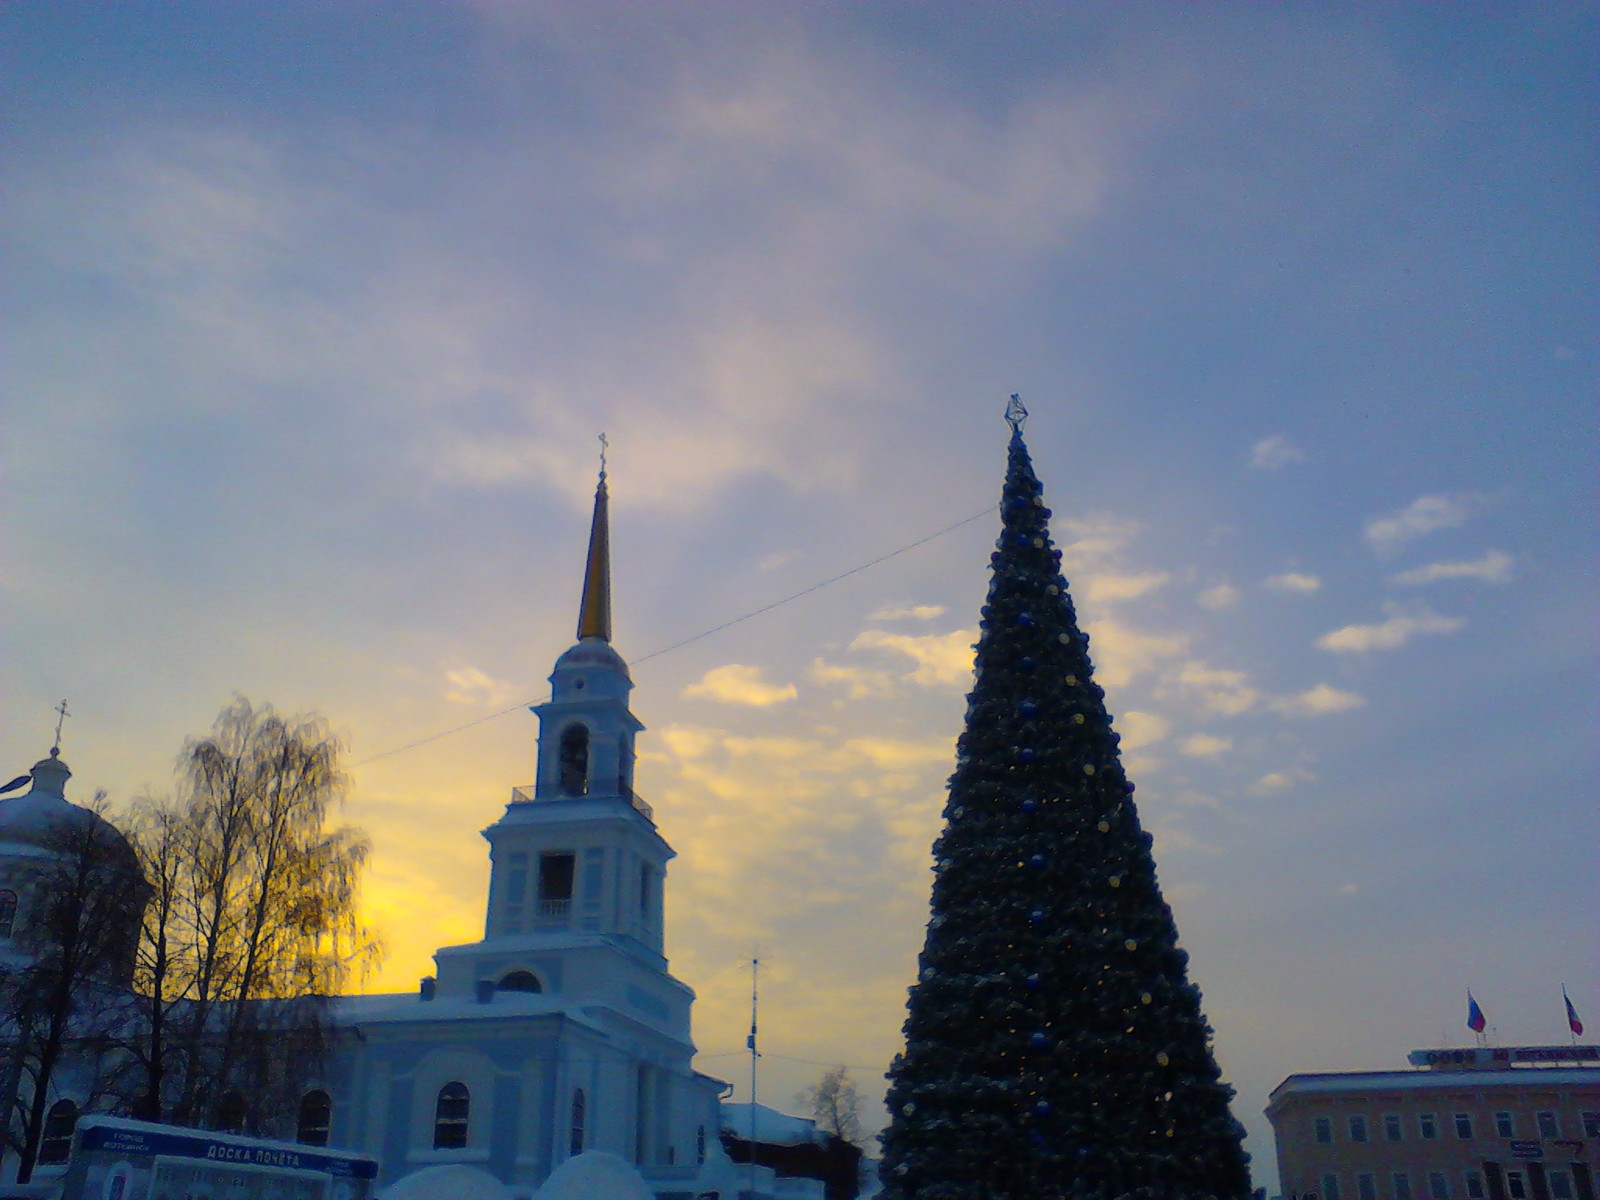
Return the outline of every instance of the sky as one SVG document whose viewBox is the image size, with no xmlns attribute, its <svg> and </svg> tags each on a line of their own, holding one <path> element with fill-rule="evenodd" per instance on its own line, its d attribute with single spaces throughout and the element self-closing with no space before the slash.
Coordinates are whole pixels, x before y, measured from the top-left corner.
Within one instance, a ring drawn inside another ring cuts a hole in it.
<svg viewBox="0 0 1600 1200">
<path fill-rule="evenodd" d="M 1266 1098 L 1290 1072 L 1399 1067 L 1410 1048 L 1463 1044 L 1469 986 L 1501 1045 L 1566 1041 L 1561 985 L 1587 1020 L 1600 1023 L 1596 869 L 1596 108 L 1600 8 L 1586 4 L 590 3 L 13 4 L 0 8 L 0 605 L 0 749 L 9 779 L 47 752 L 62 698 L 73 797 L 170 789 L 174 757 L 236 695 L 325 718 L 344 740 L 352 787 L 342 815 L 373 840 L 364 912 L 389 949 L 365 990 L 411 991 L 437 948 L 482 936 L 487 827 L 532 773 L 535 703 L 574 631 L 598 441 L 608 435 L 616 646 L 633 665 L 642 791 L 677 854 L 667 882 L 671 969 L 696 990 L 697 1065 L 747 1096 L 750 959 L 761 959 L 761 1100 L 785 1106 L 829 1064 L 849 1064 L 874 1126 L 927 916 L 930 857 L 963 710 L 1006 456 L 1005 398 L 1017 391 L 1071 586 L 1251 1152 L 1258 1185 L 1277 1191 Z"/>
</svg>

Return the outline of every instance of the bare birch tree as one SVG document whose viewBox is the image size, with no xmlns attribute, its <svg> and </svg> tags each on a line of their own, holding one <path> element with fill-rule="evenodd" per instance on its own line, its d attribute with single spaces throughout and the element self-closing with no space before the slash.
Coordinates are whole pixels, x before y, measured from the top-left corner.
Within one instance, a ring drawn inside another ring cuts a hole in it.
<svg viewBox="0 0 1600 1200">
<path fill-rule="evenodd" d="M 846 1067 L 842 1065 L 826 1070 L 818 1082 L 806 1088 L 797 1099 L 811 1111 L 819 1131 L 853 1144 L 859 1143 L 861 1136 L 859 1095 Z"/>
<path fill-rule="evenodd" d="M 127 990 L 145 892 L 133 850 L 106 818 L 105 793 L 100 792 L 87 808 L 68 808 L 39 841 L 40 865 L 30 884 L 31 908 L 15 936 L 22 951 L 21 962 L 0 972 L 0 1008 L 13 1037 L 8 1053 L 5 1120 L 10 1146 L 19 1152 L 18 1182 L 28 1182 L 38 1159 L 58 1070 L 70 1055 L 93 1107 L 103 1088 L 115 1088 L 105 1075 L 119 1059 L 104 1052 L 130 1017 Z"/>
<path fill-rule="evenodd" d="M 358 829 L 327 824 L 348 785 L 339 763 L 339 745 L 319 717 L 287 717 L 239 698 L 221 714 L 209 736 L 189 741 L 180 757 L 175 799 L 143 801 L 138 807 L 133 833 L 154 892 L 144 925 L 136 982 L 147 1004 L 138 1054 L 146 1076 L 139 1110 L 144 1117 L 268 1132 L 288 1118 L 305 1083 L 321 1069 L 332 1038 L 331 999 L 379 954 L 378 942 L 358 924 L 358 889 L 370 845 Z"/>
</svg>

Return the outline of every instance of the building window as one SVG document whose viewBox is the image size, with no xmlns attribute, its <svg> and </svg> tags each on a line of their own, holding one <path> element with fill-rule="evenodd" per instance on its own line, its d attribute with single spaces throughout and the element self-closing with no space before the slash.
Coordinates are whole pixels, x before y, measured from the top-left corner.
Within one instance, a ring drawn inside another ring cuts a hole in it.
<svg viewBox="0 0 1600 1200">
<path fill-rule="evenodd" d="M 652 883 L 652 873 L 648 863 L 640 865 L 639 882 L 639 909 L 641 918 L 646 921 L 650 919 Z"/>
<path fill-rule="evenodd" d="M 1322 1176 L 1322 1194 L 1323 1200 L 1340 1200 L 1340 1193 L 1339 1180 L 1336 1174 L 1329 1173 Z"/>
<path fill-rule="evenodd" d="M 1331 1117 L 1316 1117 L 1315 1122 L 1315 1133 L 1316 1141 L 1320 1144 L 1333 1144 L 1333 1129 Z"/>
<path fill-rule="evenodd" d="M 8 889 L 0 890 L 0 939 L 9 939 L 12 933 L 18 906 L 18 895 L 15 891 Z"/>
<path fill-rule="evenodd" d="M 1409 1174 L 1404 1172 L 1397 1172 L 1392 1175 L 1393 1200 L 1412 1200 L 1412 1192 Z"/>
<path fill-rule="evenodd" d="M 1470 1115 L 1466 1113 L 1455 1113 L 1454 1122 L 1457 1137 L 1461 1140 L 1472 1140 L 1473 1136 L 1472 1124 Z"/>
<path fill-rule="evenodd" d="M 706 1162 L 707 1144 L 706 1127 L 701 1125 L 697 1128 L 696 1141 L 696 1165 L 702 1165 Z"/>
<path fill-rule="evenodd" d="M 571 1107 L 569 1154 L 575 1157 L 583 1152 L 585 1139 L 586 1113 L 586 1097 L 582 1089 L 574 1090 Z"/>
<path fill-rule="evenodd" d="M 1438 1137 L 1436 1115 L 1431 1113 L 1425 1113 L 1418 1116 L 1419 1135 L 1424 1140 L 1433 1140 Z"/>
<path fill-rule="evenodd" d="M 1358 1200 L 1376 1200 L 1376 1189 L 1374 1175 L 1364 1172 L 1357 1174 Z"/>
<path fill-rule="evenodd" d="M 459 1149 L 468 1145 L 468 1132 L 470 1105 L 470 1094 L 467 1086 L 456 1080 L 443 1086 L 437 1096 L 433 1145 L 435 1149 Z"/>
<path fill-rule="evenodd" d="M 65 1162 L 69 1155 L 78 1112 L 77 1106 L 70 1100 L 64 1099 L 55 1103 L 48 1111 L 38 1151 L 38 1162 L 42 1164 L 52 1164 Z"/>
<path fill-rule="evenodd" d="M 543 991 L 541 983 L 532 972 L 520 969 L 512 971 L 501 977 L 496 986 L 497 990 L 504 991 L 530 993 L 539 993 Z"/>
<path fill-rule="evenodd" d="M 570 911 L 574 888 L 575 870 L 575 854 L 568 852 L 553 852 L 541 854 L 539 877 L 539 912 L 541 917 L 550 918 L 566 917 Z"/>
<path fill-rule="evenodd" d="M 1527 1191 L 1524 1176 L 1521 1171 L 1507 1171 L 1505 1177 L 1507 1195 L 1512 1200 L 1527 1200 Z"/>
<path fill-rule="evenodd" d="M 1429 1193 L 1433 1200 L 1449 1200 L 1449 1191 L 1447 1177 L 1442 1171 L 1431 1171 L 1429 1175 Z"/>
<path fill-rule="evenodd" d="M 1539 1136 L 1543 1139 L 1552 1140 L 1560 1137 L 1558 1118 L 1556 1112 L 1547 1110 L 1536 1113 L 1536 1120 Z"/>
<path fill-rule="evenodd" d="M 1500 1111 L 1495 1113 L 1495 1120 L 1497 1136 L 1501 1138 L 1510 1138 L 1515 1137 L 1513 1117 L 1512 1113 L 1508 1111 Z"/>
<path fill-rule="evenodd" d="M 1581 1121 L 1584 1132 L 1586 1138 L 1600 1138 L 1600 1111 L 1584 1111 L 1581 1115 Z"/>
<path fill-rule="evenodd" d="M 324 1146 L 328 1145 L 331 1122 L 331 1099 L 328 1092 L 318 1089 L 307 1093 L 302 1099 L 299 1109 L 297 1125 L 296 1141 L 307 1145 Z"/>
<path fill-rule="evenodd" d="M 1403 1138 L 1403 1129 L 1401 1117 L 1397 1114 L 1386 1114 L 1383 1119 L 1386 1139 L 1390 1142 L 1400 1142 Z"/>
<path fill-rule="evenodd" d="M 1351 1115 L 1348 1120 L 1350 1140 L 1355 1143 L 1366 1143 L 1368 1139 L 1367 1121 L 1365 1115 Z"/>
<path fill-rule="evenodd" d="M 1573 1194 L 1570 1178 L 1566 1171 L 1554 1170 L 1548 1174 L 1549 1189 L 1552 1200 L 1572 1200 Z"/>
<path fill-rule="evenodd" d="M 1467 1169 L 1464 1174 L 1466 1193 L 1469 1200 L 1484 1200 L 1485 1192 L 1483 1178 L 1480 1172 L 1475 1169 Z"/>
<path fill-rule="evenodd" d="M 618 780 L 618 791 L 624 797 L 631 798 L 632 794 L 630 771 L 632 759 L 628 736 L 624 733 L 619 740 L 618 749 L 618 761 L 619 765 Z"/>
<path fill-rule="evenodd" d="M 559 745 L 559 783 L 562 791 L 571 796 L 582 796 L 587 794 L 589 767 L 589 731 L 583 724 L 574 724 L 563 732 Z"/>
<path fill-rule="evenodd" d="M 242 1133 L 245 1128 L 247 1113 L 246 1101 L 238 1091 L 231 1091 L 224 1095 L 218 1107 L 216 1125 L 219 1131 L 234 1133 Z"/>
</svg>

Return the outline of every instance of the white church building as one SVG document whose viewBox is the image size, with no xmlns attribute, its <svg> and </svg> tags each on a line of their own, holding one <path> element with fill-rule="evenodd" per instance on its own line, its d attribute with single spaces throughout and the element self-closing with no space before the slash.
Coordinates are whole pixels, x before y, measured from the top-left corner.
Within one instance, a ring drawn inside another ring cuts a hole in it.
<svg viewBox="0 0 1600 1200">
<path fill-rule="evenodd" d="M 634 793 L 635 738 L 644 727 L 628 708 L 632 683 L 626 663 L 611 644 L 607 494 L 604 470 L 596 494 L 576 643 L 555 662 L 549 700 L 533 709 L 539 721 L 535 783 L 514 789 L 502 816 L 485 831 L 492 865 L 482 940 L 436 951 L 436 975 L 423 979 L 416 994 L 345 997 L 338 1002 L 337 1020 L 346 1031 L 322 1092 L 307 1097 L 314 1107 L 326 1104 L 328 1144 L 375 1155 L 382 1163 L 381 1185 L 437 1164 L 471 1164 L 525 1194 L 584 1151 L 600 1151 L 634 1165 L 659 1200 L 693 1200 L 709 1193 L 730 1200 L 750 1185 L 746 1171 L 731 1164 L 721 1147 L 719 1098 L 727 1085 L 692 1069 L 691 989 L 671 974 L 664 953 L 664 881 L 673 850 L 657 829 L 650 807 Z"/>
<path fill-rule="evenodd" d="M 596 494 L 576 643 L 554 663 L 550 700 L 533 708 L 539 722 L 535 782 L 512 790 L 503 814 L 484 831 L 492 865 L 482 939 L 435 952 L 436 971 L 413 994 L 341 996 L 333 1010 L 341 1033 L 324 1075 L 306 1091 L 297 1115 L 295 1141 L 367 1154 L 380 1162 L 379 1189 L 407 1195 L 417 1176 L 479 1180 L 518 1198 L 535 1197 L 546 1181 L 564 1196 L 577 1180 L 632 1168 L 639 1193 L 660 1200 L 722 1200 L 821 1197 L 821 1185 L 730 1162 L 720 1141 L 722 1082 L 692 1069 L 691 989 L 671 974 L 664 953 L 664 880 L 673 851 L 633 787 L 636 737 L 643 727 L 629 709 L 630 671 L 611 643 L 607 492 L 603 468 Z M 0 803 L 0 955 L 40 855 L 41 830 L 67 810 L 89 815 L 65 799 L 66 765 L 55 755 L 36 766 L 29 794 Z M 35 1180 L 46 1183 L 65 1169 L 66 1137 L 78 1113 L 92 1108 L 86 1063 L 65 1066 L 53 1087 L 54 1153 L 42 1158 Z M 14 1157 L 0 1168 L 13 1178 Z"/>
</svg>

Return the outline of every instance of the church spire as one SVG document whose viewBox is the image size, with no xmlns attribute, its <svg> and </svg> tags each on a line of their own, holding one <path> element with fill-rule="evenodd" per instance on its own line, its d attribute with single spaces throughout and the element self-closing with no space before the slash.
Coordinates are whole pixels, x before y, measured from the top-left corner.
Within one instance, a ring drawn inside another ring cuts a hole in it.
<svg viewBox="0 0 1600 1200">
<path fill-rule="evenodd" d="M 609 642 L 611 635 L 608 499 L 605 461 L 606 437 L 601 433 L 601 465 L 595 498 L 577 633 L 578 639 L 597 638 Z"/>
</svg>

